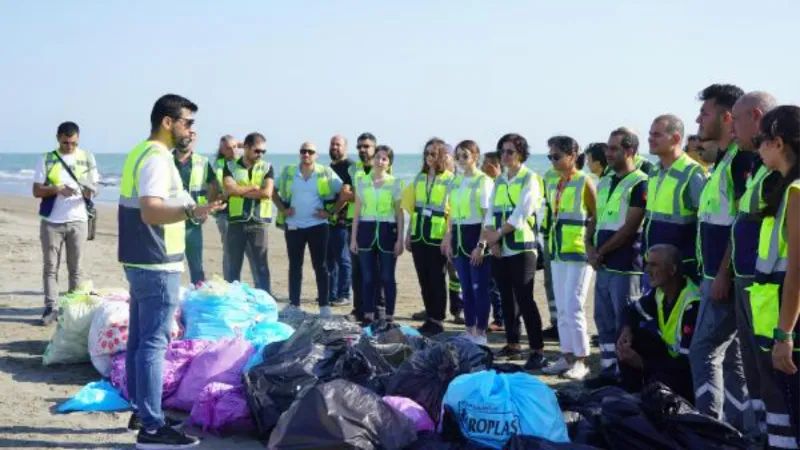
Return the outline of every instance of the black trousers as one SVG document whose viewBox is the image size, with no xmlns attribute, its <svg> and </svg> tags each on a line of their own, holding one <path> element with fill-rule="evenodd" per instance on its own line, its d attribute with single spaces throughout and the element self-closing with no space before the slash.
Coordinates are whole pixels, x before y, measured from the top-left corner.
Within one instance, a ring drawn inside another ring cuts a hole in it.
<svg viewBox="0 0 800 450">
<path fill-rule="evenodd" d="M 414 242 L 411 247 L 412 256 L 420 287 L 424 305 L 428 318 L 439 321 L 444 321 L 446 314 L 448 295 L 446 281 L 447 259 L 441 252 L 439 246 L 429 245 L 422 242 Z"/>
<path fill-rule="evenodd" d="M 323 224 L 307 228 L 285 231 L 285 236 L 289 261 L 289 297 L 290 303 L 296 306 L 300 305 L 302 274 L 306 245 L 308 245 L 316 281 L 319 306 L 329 306 L 329 279 L 327 267 L 327 253 L 329 233 L 329 228 L 327 224 Z"/>
<path fill-rule="evenodd" d="M 520 316 L 524 322 L 530 348 L 534 350 L 541 350 L 544 346 L 543 342 L 541 317 L 534 299 L 533 292 L 537 261 L 537 256 L 535 252 L 523 252 L 516 255 L 506 257 L 494 258 L 492 262 L 492 272 L 500 294 L 505 325 L 506 340 L 508 344 L 519 344 L 521 339 Z"/>
</svg>

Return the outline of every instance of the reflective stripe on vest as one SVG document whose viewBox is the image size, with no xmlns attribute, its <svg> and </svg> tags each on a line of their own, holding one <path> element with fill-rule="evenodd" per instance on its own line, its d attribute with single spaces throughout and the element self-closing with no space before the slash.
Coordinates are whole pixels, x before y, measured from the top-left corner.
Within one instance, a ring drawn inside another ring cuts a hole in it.
<svg viewBox="0 0 800 450">
<path fill-rule="evenodd" d="M 169 192 L 165 204 L 171 206 L 182 206 L 184 193 L 180 175 L 173 162 L 173 155 L 159 143 L 145 140 L 128 154 L 122 174 L 118 212 L 119 241 L 118 248 L 118 258 L 121 263 L 129 266 L 157 270 L 182 270 L 183 266 L 185 239 L 185 225 L 184 221 L 163 225 L 148 225 L 142 220 L 138 190 L 139 177 L 142 166 L 148 158 L 165 158 L 170 169 Z"/>
<path fill-rule="evenodd" d="M 656 167 L 648 180 L 648 191 L 646 207 L 646 216 L 648 220 L 683 225 L 696 223 L 697 219 L 696 213 L 690 209 L 684 200 L 684 192 L 688 186 L 692 175 L 698 170 L 702 170 L 699 164 L 692 160 L 685 152 L 671 166 L 662 177 L 660 173 L 662 169 Z"/>
<path fill-rule="evenodd" d="M 57 150 L 47 153 L 43 155 L 44 160 L 45 186 L 59 186 L 63 185 L 62 174 L 71 180 L 69 174 L 64 170 L 61 162 L 56 154 Z M 71 168 L 76 177 L 83 182 L 89 180 L 90 164 L 89 153 L 79 148 L 74 151 L 74 167 Z M 45 218 L 51 214 L 56 198 L 56 196 L 41 198 L 39 212 L 41 217 Z"/>
<path fill-rule="evenodd" d="M 484 217 L 480 202 L 484 184 L 489 181 L 489 177 L 479 170 L 470 178 L 467 180 L 466 189 L 462 189 L 461 186 L 465 177 L 463 174 L 457 175 L 448 186 L 447 194 L 449 205 L 449 217 L 452 225 L 465 225 L 482 224 Z"/>
<path fill-rule="evenodd" d="M 492 213 L 495 229 L 500 230 L 512 214 L 515 208 L 519 203 L 522 190 L 530 183 L 539 183 L 538 176 L 523 165 L 511 183 L 504 174 L 497 178 L 493 195 Z M 515 229 L 513 233 L 505 235 L 502 239 L 503 249 L 514 253 L 535 251 L 536 237 L 536 219 L 535 215 L 527 219 L 528 226 L 521 229 Z"/>
<path fill-rule="evenodd" d="M 766 205 L 763 196 L 763 184 L 765 179 L 773 172 L 764 165 L 761 165 L 756 173 L 747 178 L 746 190 L 739 202 L 739 210 L 737 214 L 737 218 L 760 221 L 761 217 L 760 215 Z"/>
<path fill-rule="evenodd" d="M 739 151 L 736 145 L 732 144 L 727 151 L 721 162 L 715 167 L 701 194 L 698 214 L 698 221 L 714 225 L 729 226 L 733 223 L 736 212 L 735 196 L 731 168 L 732 163 Z"/>
<path fill-rule="evenodd" d="M 350 176 L 352 183 L 351 187 L 354 195 L 357 188 L 358 180 L 361 176 L 366 176 L 367 174 L 364 170 L 364 166 L 363 162 L 359 161 L 348 166 L 348 173 Z M 350 202 L 347 204 L 346 219 L 347 223 L 351 223 L 354 216 L 355 209 L 354 202 Z M 392 173 L 392 169 L 390 166 L 386 173 L 390 176 Z"/>
<path fill-rule="evenodd" d="M 588 213 L 586 209 L 584 200 L 587 175 L 579 171 L 565 185 L 560 195 L 560 202 L 556 202 L 558 195 L 558 185 L 561 179 L 551 180 L 551 184 L 548 188 L 549 202 L 554 208 L 551 225 L 549 243 L 552 261 L 586 261 L 585 237 L 587 228 Z"/>
<path fill-rule="evenodd" d="M 772 346 L 773 331 L 778 326 L 781 302 L 780 295 L 788 265 L 788 252 L 786 219 L 789 195 L 792 190 L 800 190 L 800 179 L 794 181 L 786 191 L 784 195 L 776 217 L 765 217 L 762 222 L 759 239 L 758 256 L 756 263 L 756 271 L 754 283 L 749 288 L 753 322 L 753 330 L 759 347 L 764 351 L 770 351 Z"/>
<path fill-rule="evenodd" d="M 598 232 L 602 230 L 616 231 L 620 230 L 625 223 L 630 203 L 631 192 L 636 185 L 647 180 L 649 177 L 639 170 L 635 170 L 623 178 L 618 184 L 609 196 L 609 192 L 611 187 L 611 177 L 605 177 L 601 179 L 598 189 L 597 200 L 598 221 L 594 239 L 596 245 Z"/>
<path fill-rule="evenodd" d="M 398 194 L 402 189 L 402 182 L 391 175 L 385 175 L 383 184 L 379 187 L 375 187 L 374 182 L 371 176 L 363 176 L 358 179 L 358 187 L 362 200 L 359 221 L 357 241 L 360 249 L 369 250 L 376 246 L 380 251 L 388 253 L 394 251 L 393 245 L 397 237 L 396 225 L 396 205 Z M 394 230 L 394 235 L 388 240 L 381 234 L 387 234 L 389 230 L 386 225 L 391 224 L 390 228 Z"/>
<path fill-rule="evenodd" d="M 426 173 L 419 173 L 413 181 L 415 200 L 415 208 L 411 215 L 411 242 L 423 242 L 429 245 L 439 245 L 446 232 L 446 206 L 448 185 L 454 177 L 450 171 L 446 171 L 436 175 L 428 190 Z"/>
<path fill-rule="evenodd" d="M 336 199 L 336 195 L 333 183 L 334 178 L 332 169 L 328 167 L 315 163 L 311 174 L 317 176 L 317 192 L 321 199 L 323 204 L 323 208 L 330 213 L 333 213 L 333 209 Z M 288 208 L 291 204 L 293 179 L 300 169 L 296 163 L 283 168 L 281 173 L 279 193 L 281 199 Z M 282 212 L 278 211 L 276 222 L 276 227 L 285 228 L 286 219 Z"/>
<path fill-rule="evenodd" d="M 559 177 L 558 173 L 554 169 L 550 169 L 541 177 L 543 186 L 542 193 L 545 207 L 545 211 L 542 216 L 540 228 L 544 236 L 549 236 L 549 223 L 552 222 L 552 206 L 549 202 L 548 186 L 552 185 L 554 179 L 557 186 Z"/>
<path fill-rule="evenodd" d="M 669 353 L 673 358 L 677 357 L 681 354 L 688 354 L 688 349 L 681 349 L 682 333 L 682 324 L 685 311 L 691 304 L 700 302 L 701 296 L 698 287 L 688 278 L 686 278 L 686 285 L 681 292 L 675 305 L 674 305 L 667 321 L 664 320 L 664 295 L 661 289 L 656 289 L 656 298 L 659 329 L 662 339 L 667 346 Z"/>
<path fill-rule="evenodd" d="M 191 157 L 191 170 L 188 191 L 198 205 L 204 205 L 208 203 L 207 198 L 208 194 L 207 185 L 205 181 L 207 178 L 208 158 L 203 156 L 193 153 Z"/>
<path fill-rule="evenodd" d="M 232 223 L 241 222 L 246 222 L 252 220 L 259 223 L 270 223 L 272 220 L 272 201 L 265 199 L 261 199 L 257 200 L 245 198 L 240 196 L 230 196 L 228 200 L 228 221 Z M 240 186 L 262 186 L 266 176 L 269 172 L 271 168 L 271 164 L 262 160 L 258 160 L 252 168 L 252 172 L 243 166 L 237 161 L 228 161 L 228 167 L 234 181 Z"/>
</svg>

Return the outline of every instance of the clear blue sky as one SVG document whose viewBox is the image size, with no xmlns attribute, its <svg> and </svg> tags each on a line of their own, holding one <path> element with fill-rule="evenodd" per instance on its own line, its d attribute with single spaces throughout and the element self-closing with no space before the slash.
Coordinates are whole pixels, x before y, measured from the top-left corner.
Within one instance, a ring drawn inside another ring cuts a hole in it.
<svg viewBox="0 0 800 450">
<path fill-rule="evenodd" d="M 269 152 L 295 152 L 303 140 L 312 140 L 325 150 L 330 136 L 340 132 L 352 140 L 362 131 L 370 131 L 400 152 L 420 152 L 425 139 L 436 134 L 451 142 L 471 138 L 488 150 L 504 132 L 522 132 L 537 153 L 545 151 L 544 142 L 552 134 L 570 134 L 582 143 L 606 139 L 611 129 L 624 124 L 646 133 L 654 116 L 668 111 L 683 117 L 689 131 L 696 132 L 697 92 L 712 82 L 731 82 L 746 90 L 769 90 L 783 103 L 800 103 L 800 3 L 796 0 L 755 0 L 493 1 L 181 1 L 0 1 L 0 152 L 41 152 L 53 148 L 56 125 L 65 120 L 76 120 L 82 128 L 82 146 L 96 152 L 127 152 L 148 133 L 151 104 L 164 92 L 186 95 L 200 106 L 197 123 L 200 152 L 212 152 L 221 134 L 243 135 L 256 130 L 267 135 Z"/>
</svg>

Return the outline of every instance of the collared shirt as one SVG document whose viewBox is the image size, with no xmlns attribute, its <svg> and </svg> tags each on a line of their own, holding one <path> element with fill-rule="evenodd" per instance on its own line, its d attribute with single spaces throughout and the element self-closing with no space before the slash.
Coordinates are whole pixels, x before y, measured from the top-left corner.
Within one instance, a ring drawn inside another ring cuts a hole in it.
<svg viewBox="0 0 800 450">
<path fill-rule="evenodd" d="M 318 175 L 313 171 L 308 179 L 304 179 L 298 164 L 291 187 L 291 206 L 294 210 L 294 215 L 286 218 L 286 223 L 287 229 L 303 229 L 328 223 L 328 219 L 319 218 L 314 216 L 317 210 L 324 209 L 323 201 L 318 192 Z M 341 191 L 342 181 L 333 171 L 333 193 L 337 194 Z"/>
<path fill-rule="evenodd" d="M 529 226 L 526 220 L 534 214 L 537 203 L 541 202 L 542 197 L 542 193 L 538 182 L 533 177 L 532 173 L 532 179 L 520 190 L 519 201 L 512 212 L 505 221 L 517 230 Z M 484 224 L 485 227 L 494 229 L 494 218 L 491 214 L 487 214 Z M 504 257 L 516 255 L 519 251 L 510 250 L 503 246 L 502 255 Z M 495 186 L 503 182 L 502 180 L 507 179 L 507 174 L 501 174 L 495 181 Z M 507 183 L 511 185 L 519 174 L 519 171 L 516 176 L 508 179 Z M 497 190 L 493 190 L 492 198 L 489 205 L 494 204 L 494 194 Z"/>
<path fill-rule="evenodd" d="M 188 191 L 191 177 L 192 167 L 192 159 L 190 155 L 185 161 L 181 162 L 176 151 L 176 154 L 174 160 L 180 175 L 184 189 Z M 206 179 L 204 180 L 204 184 L 209 185 L 217 183 L 215 172 L 209 160 L 206 170 Z"/>
</svg>

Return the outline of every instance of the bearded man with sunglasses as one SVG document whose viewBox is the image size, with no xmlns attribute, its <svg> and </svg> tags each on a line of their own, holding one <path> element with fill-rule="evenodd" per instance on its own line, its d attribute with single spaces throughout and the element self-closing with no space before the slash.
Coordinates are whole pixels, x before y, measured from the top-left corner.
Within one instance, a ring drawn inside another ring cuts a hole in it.
<svg viewBox="0 0 800 450">
<path fill-rule="evenodd" d="M 320 316 L 327 317 L 332 316 L 329 293 L 330 283 L 327 266 L 327 257 L 329 233 L 329 219 L 334 212 L 340 210 L 345 203 L 341 194 L 342 181 L 331 168 L 317 163 L 317 148 L 312 142 L 305 142 L 299 150 L 299 164 L 291 164 L 282 169 L 278 184 L 278 193 L 273 200 L 279 211 L 277 222 L 277 226 L 284 229 L 289 261 L 289 305 L 284 309 L 284 313 L 295 311 L 300 308 L 300 300 L 302 280 L 302 269 L 306 245 L 308 245 L 317 285 L 317 298 Z"/>
<path fill-rule="evenodd" d="M 261 159 L 266 152 L 266 138 L 261 133 L 255 132 L 246 136 L 244 143 L 244 156 L 238 160 L 228 162 L 223 171 L 223 182 L 225 191 L 228 196 L 228 234 L 224 251 L 229 257 L 228 273 L 224 274 L 227 282 L 239 281 L 246 248 L 250 247 L 248 254 L 250 264 L 257 276 L 254 281 L 257 288 L 272 293 L 268 260 L 268 246 L 267 229 L 272 220 L 272 199 L 274 183 L 274 170 L 271 164 Z"/>
</svg>

